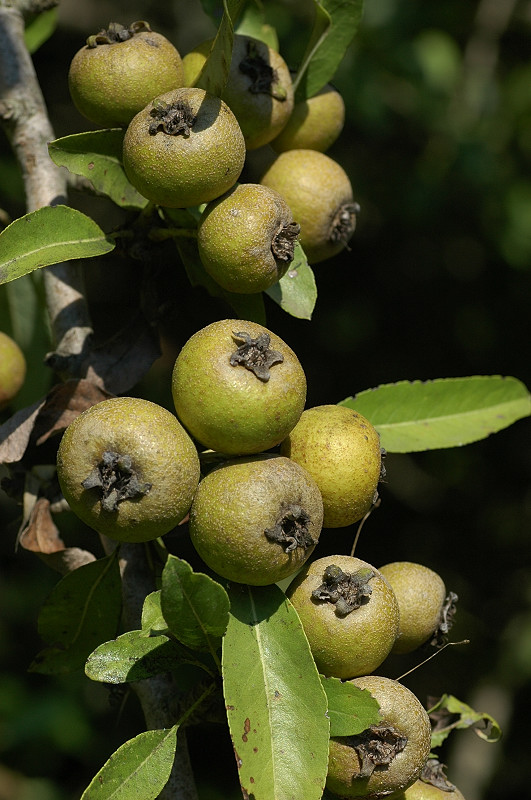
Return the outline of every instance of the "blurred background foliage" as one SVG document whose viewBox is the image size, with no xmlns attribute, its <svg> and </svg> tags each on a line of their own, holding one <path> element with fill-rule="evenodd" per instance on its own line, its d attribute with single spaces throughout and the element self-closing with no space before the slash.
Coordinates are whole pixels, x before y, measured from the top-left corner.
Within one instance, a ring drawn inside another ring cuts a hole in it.
<svg viewBox="0 0 531 800">
<path fill-rule="evenodd" d="M 366 0 L 363 23 L 334 80 L 347 105 L 347 125 L 330 153 L 348 171 L 362 212 L 349 252 L 315 267 L 320 294 L 312 323 L 291 319 L 268 301 L 268 326 L 288 341 L 300 357 L 308 377 L 308 405 L 335 402 L 362 389 L 397 380 L 484 374 L 514 375 L 530 386 L 531 224 L 531 1 L 521 0 Z M 502 800 L 527 794 L 531 660 L 531 499 L 529 425 L 526 420 L 487 440 L 459 449 L 388 457 L 381 504 L 363 528 L 356 554 L 377 566 L 393 560 L 415 560 L 436 569 L 460 599 L 452 640 L 470 639 L 470 644 L 450 647 L 403 680 L 422 699 L 447 692 L 496 717 L 505 732 L 500 744 L 488 745 L 470 732 L 455 732 L 440 754 L 467 800 Z M 39 606 L 58 578 L 28 552 L 14 552 L 18 510 L 1 494 L 0 673 L 0 800 L 74 800 L 118 744 L 143 729 L 136 702 L 76 675 L 54 679 L 25 672 L 40 645 L 36 623 Z M 113 21 L 144 19 L 174 42 L 182 54 L 215 31 L 198 0 L 61 0 L 56 33 L 33 54 L 57 137 L 89 128 L 70 103 L 66 78 L 70 59 L 88 36 Z M 14 332 L 30 363 L 29 381 L 10 412 L 39 398 L 51 382 L 41 360 L 49 345 L 38 273 L 4 287 L 0 293 L 1 329 Z M 178 345 L 202 325 L 232 312 L 196 289 L 164 326 L 164 355 L 134 391 L 171 407 L 169 374 Z M 226 732 L 214 725 L 189 732 L 201 800 L 240 798 L 231 746 Z M 140 279 L 133 263 L 111 272 L 105 262 L 87 264 L 86 272 L 96 329 L 107 332 L 137 303 Z M 281 54 L 295 68 L 304 49 L 314 7 L 310 0 L 265 0 L 268 21 L 278 30 Z M 0 134 L 0 203 L 4 223 L 25 212 L 21 180 L 6 140 Z M 93 215 L 106 229 L 122 220 L 111 204 L 72 193 L 71 204 Z M 324 532 L 317 555 L 350 551 L 355 529 Z M 166 291 L 176 298 L 187 286 L 176 258 L 159 266 Z M 71 520 L 59 521 L 64 540 L 90 547 L 90 534 Z M 390 659 L 380 671 L 397 678 L 421 660 L 419 655 Z"/>
</svg>

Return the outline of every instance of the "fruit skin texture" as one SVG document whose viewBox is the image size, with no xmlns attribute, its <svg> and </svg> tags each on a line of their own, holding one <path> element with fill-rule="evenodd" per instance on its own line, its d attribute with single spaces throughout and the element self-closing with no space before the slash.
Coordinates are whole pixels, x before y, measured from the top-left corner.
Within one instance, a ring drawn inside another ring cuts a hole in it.
<svg viewBox="0 0 531 800">
<path fill-rule="evenodd" d="M 390 800 L 466 800 L 457 787 L 450 791 L 445 791 L 431 784 L 425 782 L 419 779 L 403 792 L 391 796 Z"/>
<path fill-rule="evenodd" d="M 177 416 L 193 437 L 207 448 L 232 455 L 260 453 L 280 443 L 294 426 L 303 411 L 306 395 L 306 378 L 298 358 L 285 342 L 265 327 L 249 321 L 230 319 L 212 323 L 194 334 L 184 345 L 175 362 L 172 378 L 172 391 Z M 230 360 L 241 341 L 235 339 L 233 333 L 246 332 L 253 340 L 265 333 L 270 337 L 270 349 L 283 355 L 283 362 L 271 365 L 269 381 L 262 380 L 252 371 L 240 364 L 231 365 Z"/>
<path fill-rule="evenodd" d="M 292 112 L 294 104 L 294 95 L 291 74 L 282 56 L 263 42 L 248 36 L 237 34 L 234 37 L 231 63 L 228 78 L 222 97 L 236 116 L 244 134 L 247 150 L 253 150 L 269 142 L 277 136 L 287 122 Z M 183 57 L 186 86 L 194 86 L 212 46 L 212 40 L 203 42 Z M 263 76 L 257 75 L 253 68 L 257 63 L 262 63 L 266 71 L 272 72 L 273 81 L 269 89 L 267 80 L 263 86 Z M 257 89 L 258 83 L 254 77 L 262 78 L 262 87 Z M 251 75 L 245 68 L 245 63 L 250 61 Z"/>
<path fill-rule="evenodd" d="M 281 453 L 297 462 L 309 472 L 318 484 L 322 495 L 325 511 L 324 527 L 344 527 L 360 520 L 370 509 L 374 501 L 381 472 L 381 451 L 378 433 L 368 420 L 357 412 L 344 406 L 332 405 L 322 405 L 305 410 L 297 424 L 281 446 Z"/>
<path fill-rule="evenodd" d="M 23 385 L 26 375 L 26 361 L 23 353 L 18 344 L 9 336 L 0 330 L 0 410 L 8 405 L 15 396 Z"/>
<path fill-rule="evenodd" d="M 438 574 L 423 565 L 411 562 L 393 562 L 380 567 L 380 572 L 385 576 L 395 592 L 400 610 L 400 628 L 399 635 L 391 652 L 398 654 L 411 652 L 427 641 L 436 630 L 439 624 L 441 612 L 446 598 L 445 584 Z"/>
<path fill-rule="evenodd" d="M 284 275 L 293 259 L 293 240 L 291 244 L 291 257 L 278 251 L 282 258 L 276 256 L 274 250 L 276 238 L 284 229 L 298 231 L 290 209 L 282 197 L 276 192 L 258 184 L 240 184 L 221 197 L 207 205 L 200 220 L 198 230 L 198 244 L 200 258 L 208 274 L 227 291 L 239 293 L 252 293 L 264 291 L 275 283 Z"/>
<path fill-rule="evenodd" d="M 176 208 L 195 206 L 214 199 L 230 189 L 239 177 L 245 160 L 245 145 L 242 133 L 234 115 L 226 104 L 219 99 L 199 88 L 180 88 L 159 96 L 135 116 L 126 130 L 123 146 L 123 163 L 128 179 L 141 194 L 159 205 Z M 171 108 L 183 103 L 189 110 L 191 119 L 195 119 L 188 134 L 171 135 L 160 129 L 155 131 L 156 124 L 153 114 L 158 109 Z"/>
<path fill-rule="evenodd" d="M 320 558 L 305 566 L 288 587 L 286 593 L 297 611 L 309 642 L 315 662 L 320 672 L 325 675 L 344 679 L 366 674 L 376 669 L 388 655 L 398 632 L 399 615 L 397 602 L 390 586 L 375 568 L 361 559 L 344 555 L 334 555 Z M 375 575 L 368 580 L 372 591 L 367 601 L 345 616 L 338 616 L 333 603 L 312 599 L 312 592 L 322 585 L 324 570 L 331 565 L 338 566 L 343 572 L 352 574 L 361 569 L 370 569 Z"/>
<path fill-rule="evenodd" d="M 210 472 L 200 483 L 195 495 L 190 514 L 190 534 L 192 542 L 201 557 L 210 568 L 228 580 L 253 585 L 269 585 L 289 576 L 301 567 L 316 545 L 298 546 L 286 553 L 284 545 L 267 537 L 265 531 L 273 528 L 286 510 L 293 506 L 301 507 L 309 515 L 308 532 L 316 544 L 322 527 L 322 503 L 317 486 L 304 470 L 283 457 L 270 454 L 263 454 L 244 458 L 230 460 Z"/>
<path fill-rule="evenodd" d="M 85 523 L 99 532 L 119 541 L 139 542 L 154 539 L 166 533 L 178 524 L 187 514 L 200 478 L 199 458 L 195 446 L 174 415 L 161 406 L 141 398 L 115 397 L 100 402 L 80 414 L 66 429 L 59 446 L 57 460 L 57 474 L 62 491 L 71 508 Z M 116 510 L 104 510 L 100 501 L 102 491 L 98 488 L 83 489 L 82 483 L 102 461 L 104 451 L 130 456 L 134 470 L 141 484 L 151 484 L 151 488 L 141 497 L 119 501 Z"/>
<path fill-rule="evenodd" d="M 345 105 L 341 94 L 328 83 L 316 95 L 303 101 L 296 102 L 289 120 L 280 133 L 271 143 L 272 147 L 279 153 L 287 150 L 300 149 L 308 149 L 326 152 L 337 139 L 344 127 L 345 115 Z"/>
<path fill-rule="evenodd" d="M 362 797 L 375 800 L 403 791 L 417 780 L 430 753 L 431 727 L 427 712 L 413 693 L 403 685 L 391 679 L 374 675 L 353 678 L 352 683 L 359 688 L 369 690 L 379 704 L 383 722 L 391 726 L 401 735 L 408 738 L 404 749 L 396 754 L 388 765 L 377 767 L 370 777 L 360 777 L 360 760 L 354 748 L 347 743 L 353 737 L 339 737 L 330 739 L 328 775 L 326 785 L 329 790 L 341 798 Z"/>
<path fill-rule="evenodd" d="M 300 241 L 310 263 L 314 264 L 330 258 L 339 253 L 345 246 L 355 229 L 355 216 L 359 208 L 353 201 L 353 190 L 347 174 L 339 164 L 324 153 L 309 149 L 294 149 L 281 153 L 263 175 L 260 182 L 264 185 L 276 190 L 284 197 L 301 227 Z"/>
<path fill-rule="evenodd" d="M 125 41 L 116 41 L 110 44 L 99 44 L 94 47 L 84 46 L 73 56 L 68 75 L 69 90 L 74 104 L 80 113 L 91 121 L 103 127 L 126 126 L 139 111 L 157 95 L 184 85 L 184 73 L 181 56 L 174 46 L 162 35 L 149 30 L 137 33 Z"/>
</svg>

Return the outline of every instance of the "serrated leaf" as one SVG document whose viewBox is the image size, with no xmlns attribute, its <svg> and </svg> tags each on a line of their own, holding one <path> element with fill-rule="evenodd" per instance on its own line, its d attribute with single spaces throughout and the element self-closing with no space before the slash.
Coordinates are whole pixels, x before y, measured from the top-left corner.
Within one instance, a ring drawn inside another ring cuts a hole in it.
<svg viewBox="0 0 531 800">
<path fill-rule="evenodd" d="M 329 724 L 326 714 L 327 700 L 297 613 L 280 589 L 276 586 L 260 587 L 233 585 L 230 591 L 231 611 L 227 632 L 223 640 L 222 664 L 227 715 L 238 767 L 240 781 L 245 796 L 251 796 L 256 800 L 292 800 L 296 798 L 315 800 L 321 798 L 326 779 L 328 756 Z"/>
<path fill-rule="evenodd" d="M 165 565 L 162 575 L 161 606 L 164 617 L 172 633 L 180 642 L 189 647 L 202 650 L 214 650 L 219 644 L 219 640 L 225 632 L 228 622 L 230 602 L 227 593 L 221 585 L 205 574 L 194 572 L 187 562 L 170 554 Z"/>
<path fill-rule="evenodd" d="M 106 683 L 117 684 L 139 680 L 170 671 L 182 661 L 182 648 L 174 641 L 163 635 L 148 637 L 140 630 L 126 632 L 112 641 L 105 642 L 97 647 L 89 656 L 85 665 L 85 673 L 91 680 Z"/>
<path fill-rule="evenodd" d="M 327 678 L 321 676 L 322 684 L 327 696 L 328 706 L 328 713 L 330 721 L 330 737 L 336 737 L 357 735 L 369 727 L 378 723 L 381 719 L 378 703 L 369 691 L 360 688 L 351 683 L 342 681 L 333 677 Z"/>
<path fill-rule="evenodd" d="M 157 590 L 147 595 L 144 601 L 141 620 L 141 626 L 143 634 L 146 635 L 165 633 L 169 631 L 167 624 L 162 613 L 161 604 L 161 591 Z"/>
<path fill-rule="evenodd" d="M 310 98 L 332 79 L 358 29 L 363 9 L 363 0 L 314 0 L 315 12 L 314 25 L 300 66 L 294 81 L 296 102 Z"/>
<path fill-rule="evenodd" d="M 9 282 L 42 267 L 72 259 L 92 257 L 105 254 L 113 250 L 115 245 L 92 219 L 81 212 L 64 205 L 46 206 L 20 217 L 5 228 L 0 234 L 0 284 Z"/>
<path fill-rule="evenodd" d="M 145 731 L 123 744 L 109 759 L 93 779 L 81 796 L 81 800 L 156 800 L 169 779 L 175 755 L 177 738 L 177 724 L 169 729 Z"/>
<path fill-rule="evenodd" d="M 129 182 L 122 165 L 122 150 L 124 129 L 107 129 L 75 134 L 56 139 L 47 145 L 50 156 L 56 165 L 66 167 L 71 173 L 85 177 L 90 181 L 96 190 L 106 195 L 118 205 L 125 208 L 140 209 L 144 208 L 148 202 Z"/>
<path fill-rule="evenodd" d="M 236 34 L 249 36 L 262 41 L 278 53 L 279 47 L 278 37 L 275 29 L 266 22 L 264 8 L 261 2 L 257 2 L 252 0 L 245 8 L 236 30 Z"/>
<path fill-rule="evenodd" d="M 196 82 L 197 86 L 216 96 L 221 97 L 226 84 L 231 64 L 234 31 L 234 25 L 243 7 L 246 0 L 223 0 L 223 15 L 207 59 Z"/>
<path fill-rule="evenodd" d="M 310 320 L 317 300 L 317 290 L 314 273 L 308 263 L 301 245 L 297 242 L 295 248 L 295 255 L 288 271 L 281 280 L 266 290 L 266 294 L 278 304 L 284 311 L 297 318 Z"/>
<path fill-rule="evenodd" d="M 393 384 L 386 384 L 345 399 L 339 404 L 355 409 L 369 420 L 375 427 L 380 435 L 382 447 L 389 452 L 410 452 L 459 446 L 480 440 L 531 414 L 531 397 L 525 385 L 515 378 L 498 376 L 474 376 L 463 378 L 449 378 L 426 381 L 403 381 Z"/>
<path fill-rule="evenodd" d="M 28 671 L 49 674 L 62 674 L 81 669 L 90 653 L 101 643 L 115 636 L 121 616 L 121 581 L 116 552 L 108 556 L 84 565 L 67 574 L 56 585 L 41 608 L 38 621 L 38 629 L 41 637 L 49 646 L 38 654 L 30 666 Z"/>
<path fill-rule="evenodd" d="M 453 730 L 460 729 L 472 728 L 477 735 L 489 742 L 497 742 L 501 736 L 501 730 L 499 725 L 493 717 L 484 712 L 478 712 L 452 695 L 444 694 L 428 710 L 429 715 L 432 722 L 432 730 L 431 745 L 432 749 L 439 747 Z"/>
</svg>

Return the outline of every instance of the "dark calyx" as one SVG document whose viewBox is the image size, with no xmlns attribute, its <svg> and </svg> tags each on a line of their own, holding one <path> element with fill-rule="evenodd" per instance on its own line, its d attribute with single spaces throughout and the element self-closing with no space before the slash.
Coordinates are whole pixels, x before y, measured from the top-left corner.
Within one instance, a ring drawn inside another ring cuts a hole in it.
<svg viewBox="0 0 531 800">
<path fill-rule="evenodd" d="M 449 592 L 442 607 L 438 626 L 433 635 L 430 641 L 430 645 L 438 649 L 442 648 L 448 640 L 448 633 L 453 624 L 454 618 L 456 611 L 456 604 L 459 596 L 453 592 Z"/>
<path fill-rule="evenodd" d="M 189 136 L 192 128 L 196 121 L 196 117 L 188 103 L 184 101 L 179 100 L 173 103 L 165 103 L 161 101 L 154 101 L 153 107 L 150 111 L 150 115 L 153 119 L 149 126 L 149 135 L 155 135 L 160 131 L 172 136 L 181 135 L 185 137 Z"/>
<path fill-rule="evenodd" d="M 240 343 L 237 349 L 230 357 L 230 366 L 236 366 L 240 365 L 253 372 L 261 381 L 266 382 L 270 379 L 270 369 L 273 365 L 283 362 L 284 358 L 282 354 L 269 348 L 270 340 L 269 334 L 265 333 L 260 334 L 255 340 L 248 333 L 244 331 L 242 332 L 233 332 L 233 337 L 235 341 Z"/>
<path fill-rule="evenodd" d="M 356 751 L 360 762 L 360 772 L 358 777 L 367 778 L 371 776 L 375 769 L 389 766 L 397 754 L 403 751 L 409 740 L 390 725 L 381 724 L 372 726 L 355 736 L 347 737 L 343 740 Z"/>
<path fill-rule="evenodd" d="M 89 37 L 86 43 L 89 48 L 94 48 L 100 45 L 104 45 L 115 44 L 123 42 L 133 38 L 136 34 L 144 32 L 152 32 L 148 23 L 144 21 L 137 21 L 128 26 L 124 26 L 119 23 L 111 22 L 107 29 L 103 29 L 96 34 Z"/>
<path fill-rule="evenodd" d="M 370 568 L 362 568 L 356 572 L 351 574 L 343 572 L 339 566 L 333 564 L 326 567 L 323 574 L 323 583 L 312 592 L 312 600 L 335 604 L 335 612 L 337 616 L 344 617 L 362 605 L 368 602 L 372 591 L 369 581 L 375 574 Z"/>
<path fill-rule="evenodd" d="M 435 758 L 429 758 L 426 763 L 421 773 L 420 780 L 426 783 L 430 784 L 443 791 L 447 792 L 451 792 L 455 790 L 455 786 L 449 782 L 444 772 L 445 768 L 445 765 Z"/>
<path fill-rule="evenodd" d="M 101 461 L 82 482 L 82 487 L 87 490 L 94 489 L 99 489 L 101 506 L 106 511 L 112 512 L 117 511 L 120 502 L 130 499 L 137 499 L 148 493 L 152 487 L 152 484 L 140 482 L 132 464 L 132 458 L 128 455 L 123 455 L 110 451 L 104 451 Z"/>
<path fill-rule="evenodd" d="M 338 243 L 347 244 L 355 229 L 356 225 L 356 216 L 360 211 L 360 206 L 356 203 L 345 203 L 336 211 L 331 224 L 329 234 L 329 241 L 335 244 Z"/>
<path fill-rule="evenodd" d="M 284 508 L 282 513 L 273 528 L 267 529 L 264 532 L 267 538 L 272 542 L 280 544 L 286 554 L 290 553 L 299 547 L 305 550 L 316 545 L 317 541 L 313 537 L 309 531 L 310 515 L 300 506 L 295 504 L 291 504 Z"/>
<path fill-rule="evenodd" d="M 254 94 L 267 94 L 280 101 L 286 100 L 286 91 L 278 83 L 278 77 L 276 72 L 258 53 L 257 45 L 253 42 L 247 42 L 247 54 L 239 64 L 239 71 L 249 78 L 251 82 L 247 90 Z"/>
<path fill-rule="evenodd" d="M 300 226 L 297 222 L 292 222 L 280 229 L 273 239 L 271 248 L 274 258 L 284 264 L 288 264 L 292 262 L 294 257 L 294 253 L 295 243 L 300 232 Z"/>
</svg>

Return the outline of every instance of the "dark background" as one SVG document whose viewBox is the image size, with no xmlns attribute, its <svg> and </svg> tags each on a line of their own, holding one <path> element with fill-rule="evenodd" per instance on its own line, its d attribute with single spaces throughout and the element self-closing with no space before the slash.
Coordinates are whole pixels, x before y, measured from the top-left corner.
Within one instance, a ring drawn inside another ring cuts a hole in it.
<svg viewBox="0 0 531 800">
<path fill-rule="evenodd" d="M 513 375 L 530 386 L 531 151 L 531 4 L 509 0 L 421 0 L 367 0 L 361 29 L 334 79 L 347 105 L 347 127 L 329 153 L 347 170 L 362 210 L 349 252 L 315 267 L 319 296 L 312 322 L 291 319 L 267 299 L 268 326 L 292 346 L 307 371 L 308 406 L 336 402 L 363 389 L 394 381 L 485 374 Z M 498 744 L 486 744 L 469 731 L 455 733 L 441 752 L 450 776 L 468 800 L 497 800 L 524 795 L 528 782 L 531 645 L 531 566 L 529 558 L 531 515 L 529 424 L 525 419 L 491 438 L 463 448 L 387 457 L 387 480 L 381 489 L 382 503 L 363 528 L 356 555 L 377 566 L 392 560 L 415 560 L 433 568 L 459 596 L 458 618 L 450 638 L 471 643 L 448 648 L 403 681 L 422 698 L 447 692 L 498 718 L 505 734 Z M 27 552 L 14 553 L 18 510 L 2 495 L 0 501 L 2 571 L 0 587 L 0 800 L 74 800 L 115 748 L 143 728 L 135 698 L 109 705 L 107 690 L 77 675 L 54 679 L 25 672 L 41 645 L 36 626 L 37 610 L 58 577 Z M 182 54 L 214 31 L 199 2 L 116 2 L 70 0 L 61 4 L 58 30 L 33 57 L 57 137 L 89 128 L 70 103 L 66 78 L 70 59 L 87 37 L 112 21 L 144 19 L 171 39 Z M 134 391 L 171 407 L 169 379 L 174 349 L 203 324 L 233 313 L 196 289 L 197 303 L 180 303 L 164 328 L 166 353 Z M 239 797 L 229 737 L 214 725 L 189 734 L 202 800 Z M 103 331 L 134 301 L 140 278 L 133 263 L 127 276 L 118 267 L 113 277 L 104 263 L 86 265 L 95 324 Z M 298 64 L 312 16 L 311 1 L 264 2 L 280 38 L 280 50 L 291 67 Z M 48 345 L 41 322 L 34 331 L 20 330 L 32 375 L 15 407 L 26 406 L 45 391 L 49 378 L 40 364 Z M 0 204 L 13 218 L 25 212 L 21 183 L 6 141 L 0 136 Z M 96 204 L 73 192 L 71 203 L 92 214 L 106 229 L 119 222 L 119 213 L 102 200 Z M 356 530 L 326 531 L 316 555 L 349 551 Z M 185 283 L 177 260 L 160 265 L 165 287 L 177 297 Z M 414 655 L 387 662 L 381 670 L 397 678 L 419 660 Z M 33 277 L 28 302 L 39 297 L 39 277 Z M 65 540 L 74 533 L 63 520 Z"/>
</svg>

